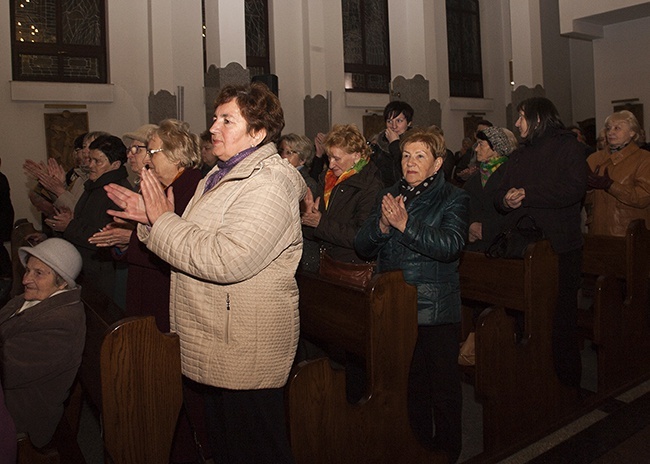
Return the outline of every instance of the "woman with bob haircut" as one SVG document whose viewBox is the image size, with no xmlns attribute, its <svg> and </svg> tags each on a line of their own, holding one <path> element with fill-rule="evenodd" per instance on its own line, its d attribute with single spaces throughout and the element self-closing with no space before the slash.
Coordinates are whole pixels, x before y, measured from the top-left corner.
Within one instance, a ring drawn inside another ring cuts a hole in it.
<svg viewBox="0 0 650 464">
<path fill-rule="evenodd" d="M 279 157 L 275 143 L 284 125 L 284 116 L 279 100 L 263 83 L 253 83 L 245 86 L 225 86 L 215 102 L 214 122 L 210 129 L 218 166 L 200 182 L 182 216 L 174 212 L 174 188 L 165 191 L 153 172 L 142 170 L 142 196 L 113 184 L 107 187 L 108 194 L 123 211 L 109 211 L 115 216 L 139 221 L 138 236 L 149 249 L 172 266 L 170 309 L 171 330 L 180 336 L 183 375 L 207 387 L 207 418 L 212 450 L 216 462 L 293 462 L 285 425 L 284 388 L 294 359 L 299 334 L 298 295 L 295 273 L 302 251 L 299 203 L 307 188 L 299 172 Z"/>
</svg>

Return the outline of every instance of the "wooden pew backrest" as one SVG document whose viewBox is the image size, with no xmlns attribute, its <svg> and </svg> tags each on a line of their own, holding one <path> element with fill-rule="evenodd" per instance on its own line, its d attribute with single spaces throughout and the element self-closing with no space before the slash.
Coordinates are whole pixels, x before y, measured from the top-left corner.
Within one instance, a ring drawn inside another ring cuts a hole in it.
<svg viewBox="0 0 650 464">
<path fill-rule="evenodd" d="M 407 386 L 410 363 L 417 336 L 417 296 L 415 288 L 406 284 L 400 271 L 375 275 L 367 289 L 354 288 L 324 280 L 314 275 L 299 275 L 301 329 L 304 334 L 364 357 L 366 365 L 366 393 L 359 403 L 351 404 L 346 400 L 345 375 L 341 370 L 333 370 L 327 358 L 299 363 L 290 376 L 287 392 L 291 442 L 296 462 L 300 464 L 383 462 L 399 463 L 426 462 L 438 463 L 447 461 L 444 456 L 426 450 L 417 442 L 410 428 L 407 410 Z"/>
<path fill-rule="evenodd" d="M 105 450 L 115 464 L 157 464 L 169 461 L 173 436 L 182 403 L 182 386 L 179 337 L 175 334 L 161 334 L 158 330 L 153 316 L 125 318 L 111 327 L 102 344 L 101 353 L 102 411 Z"/>
</svg>

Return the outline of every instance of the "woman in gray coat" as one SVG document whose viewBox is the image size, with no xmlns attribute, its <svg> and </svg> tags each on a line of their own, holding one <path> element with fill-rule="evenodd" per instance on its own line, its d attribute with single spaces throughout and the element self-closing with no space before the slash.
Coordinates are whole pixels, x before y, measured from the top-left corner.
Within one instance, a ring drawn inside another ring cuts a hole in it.
<svg viewBox="0 0 650 464">
<path fill-rule="evenodd" d="M 26 267 L 22 282 L 26 291 L 10 301 L 0 311 L 0 346 L 2 383 L 7 407 L 14 420 L 17 431 L 28 433 L 33 445 L 43 447 L 50 441 L 63 413 L 63 403 L 68 395 L 80 364 L 84 346 L 86 329 L 84 308 L 80 300 L 80 288 L 74 283 L 82 267 L 81 256 L 73 245 L 61 238 L 50 238 L 33 247 L 20 247 L 19 252 L 20 261 Z"/>
</svg>

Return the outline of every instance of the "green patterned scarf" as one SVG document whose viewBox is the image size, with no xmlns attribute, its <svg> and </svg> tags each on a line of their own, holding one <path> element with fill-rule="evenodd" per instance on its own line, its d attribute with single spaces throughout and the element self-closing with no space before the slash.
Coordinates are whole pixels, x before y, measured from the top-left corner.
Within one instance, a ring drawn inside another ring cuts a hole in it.
<svg viewBox="0 0 650 464">
<path fill-rule="evenodd" d="M 479 166 L 479 170 L 481 177 L 481 182 L 483 187 L 485 186 L 489 178 L 495 170 L 509 158 L 506 156 L 497 156 L 491 158 L 484 162 L 480 162 Z"/>
</svg>

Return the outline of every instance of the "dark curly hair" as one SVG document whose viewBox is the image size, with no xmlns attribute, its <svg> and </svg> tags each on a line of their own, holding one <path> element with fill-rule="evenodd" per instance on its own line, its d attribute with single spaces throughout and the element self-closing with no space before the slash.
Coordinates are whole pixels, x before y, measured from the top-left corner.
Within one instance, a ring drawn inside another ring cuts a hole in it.
<svg viewBox="0 0 650 464">
<path fill-rule="evenodd" d="M 260 145 L 270 142 L 276 142 L 285 124 L 283 111 L 279 100 L 269 89 L 266 85 L 260 82 L 254 82 L 248 85 L 229 85 L 223 88 L 220 93 L 215 102 L 214 108 L 229 102 L 234 99 L 239 107 L 242 115 L 247 123 L 247 128 L 249 133 L 265 129 L 266 131 L 266 136 Z"/>
</svg>

